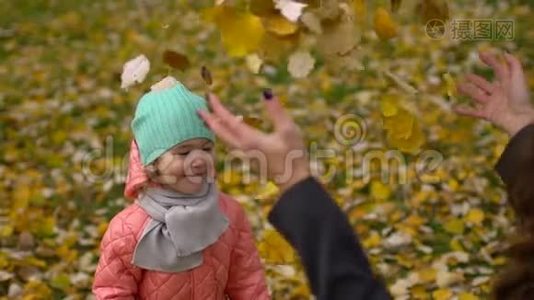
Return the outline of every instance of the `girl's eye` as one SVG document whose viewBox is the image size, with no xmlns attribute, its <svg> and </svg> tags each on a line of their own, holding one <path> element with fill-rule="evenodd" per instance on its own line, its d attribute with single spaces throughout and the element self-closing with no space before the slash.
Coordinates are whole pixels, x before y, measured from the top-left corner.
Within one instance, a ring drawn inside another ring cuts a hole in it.
<svg viewBox="0 0 534 300">
<path fill-rule="evenodd" d="M 208 148 L 204 148 L 203 150 L 207 152 L 211 152 L 212 150 L 212 148 L 210 147 Z"/>
<path fill-rule="evenodd" d="M 181 156 L 186 156 L 191 152 L 189 151 L 185 152 L 176 153 Z"/>
</svg>

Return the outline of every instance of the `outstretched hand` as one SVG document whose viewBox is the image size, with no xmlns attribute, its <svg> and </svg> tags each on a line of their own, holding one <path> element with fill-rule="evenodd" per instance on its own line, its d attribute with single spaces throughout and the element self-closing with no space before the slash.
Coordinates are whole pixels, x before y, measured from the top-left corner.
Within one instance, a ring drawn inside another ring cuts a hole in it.
<svg viewBox="0 0 534 300">
<path fill-rule="evenodd" d="M 206 96 L 212 110 L 212 113 L 202 110 L 198 111 L 199 115 L 223 142 L 235 150 L 239 150 L 248 158 L 263 161 L 265 165 L 260 164 L 260 168 L 265 168 L 268 177 L 276 183 L 283 191 L 298 182 L 310 176 L 308 157 L 300 130 L 283 108 L 277 97 L 273 96 L 271 90 L 265 90 L 264 94 L 265 104 L 268 114 L 274 125 L 274 132 L 270 133 L 263 132 L 250 126 L 234 115 L 221 103 L 218 97 L 212 94 Z"/>
<path fill-rule="evenodd" d="M 526 80 L 520 61 L 513 55 L 506 53 L 504 55 L 504 61 L 500 60 L 495 53 L 481 52 L 479 54 L 481 61 L 492 68 L 495 74 L 495 79 L 491 83 L 481 76 L 474 74 L 468 74 L 463 82 L 458 85 L 458 89 L 460 93 L 470 97 L 475 103 L 475 107 L 456 107 L 455 111 L 460 114 L 470 116 L 487 120 L 504 130 L 511 136 L 515 135 L 520 129 L 529 124 L 534 122 L 534 109 L 530 101 L 530 97 Z"/>
</svg>

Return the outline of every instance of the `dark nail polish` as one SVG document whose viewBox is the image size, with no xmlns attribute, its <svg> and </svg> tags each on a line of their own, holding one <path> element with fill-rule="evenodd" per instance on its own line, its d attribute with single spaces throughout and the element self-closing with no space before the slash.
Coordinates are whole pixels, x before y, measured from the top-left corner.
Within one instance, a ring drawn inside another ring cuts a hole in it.
<svg viewBox="0 0 534 300">
<path fill-rule="evenodd" d="M 273 97 L 273 93 L 271 89 L 269 88 L 263 90 L 263 96 L 265 100 L 271 100 Z"/>
</svg>

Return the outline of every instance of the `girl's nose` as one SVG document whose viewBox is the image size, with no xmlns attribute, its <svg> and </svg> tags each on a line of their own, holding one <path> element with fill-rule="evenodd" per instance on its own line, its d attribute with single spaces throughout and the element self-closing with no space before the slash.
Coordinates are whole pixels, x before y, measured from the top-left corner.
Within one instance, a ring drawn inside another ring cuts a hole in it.
<svg viewBox="0 0 534 300">
<path fill-rule="evenodd" d="M 193 155 L 191 162 L 191 167 L 194 169 L 201 169 L 206 167 L 208 163 L 209 162 L 206 160 L 210 158 L 206 156 L 204 152 L 200 150 L 201 151 L 195 151 L 191 154 Z"/>
<path fill-rule="evenodd" d="M 202 158 L 195 158 L 192 163 L 192 167 L 196 169 L 196 168 L 200 168 L 205 166 L 206 163 L 205 162 Z"/>
</svg>

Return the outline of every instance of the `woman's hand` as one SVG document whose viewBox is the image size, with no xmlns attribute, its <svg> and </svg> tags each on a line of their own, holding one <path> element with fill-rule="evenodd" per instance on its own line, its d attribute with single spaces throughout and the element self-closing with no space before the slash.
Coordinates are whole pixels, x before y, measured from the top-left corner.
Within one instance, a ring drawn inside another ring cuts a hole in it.
<svg viewBox="0 0 534 300">
<path fill-rule="evenodd" d="M 511 136 L 515 135 L 520 129 L 529 124 L 534 122 L 534 109 L 530 101 L 530 97 L 526 80 L 520 61 L 514 56 L 507 53 L 504 56 L 504 61 L 502 61 L 494 54 L 487 52 L 480 52 L 479 57 L 484 63 L 492 68 L 495 74 L 495 80 L 491 83 L 482 77 L 474 74 L 470 74 L 466 76 L 465 81 L 458 85 L 458 89 L 460 93 L 470 97 L 476 102 L 475 108 L 465 107 L 458 107 L 454 110 L 460 114 L 484 119 L 503 129 Z"/>
<path fill-rule="evenodd" d="M 266 171 L 268 178 L 274 181 L 280 188 L 282 192 L 302 180 L 310 176 L 308 157 L 300 130 L 283 108 L 278 99 L 272 95 L 271 90 L 265 90 L 264 95 L 265 103 L 268 114 L 274 125 L 274 133 L 264 133 L 246 124 L 230 112 L 222 105 L 217 96 L 210 94 L 207 97 L 213 113 L 205 111 L 198 111 L 200 116 L 222 141 L 232 148 L 240 151 L 249 159 L 258 159 L 260 163 L 260 172 Z"/>
</svg>

